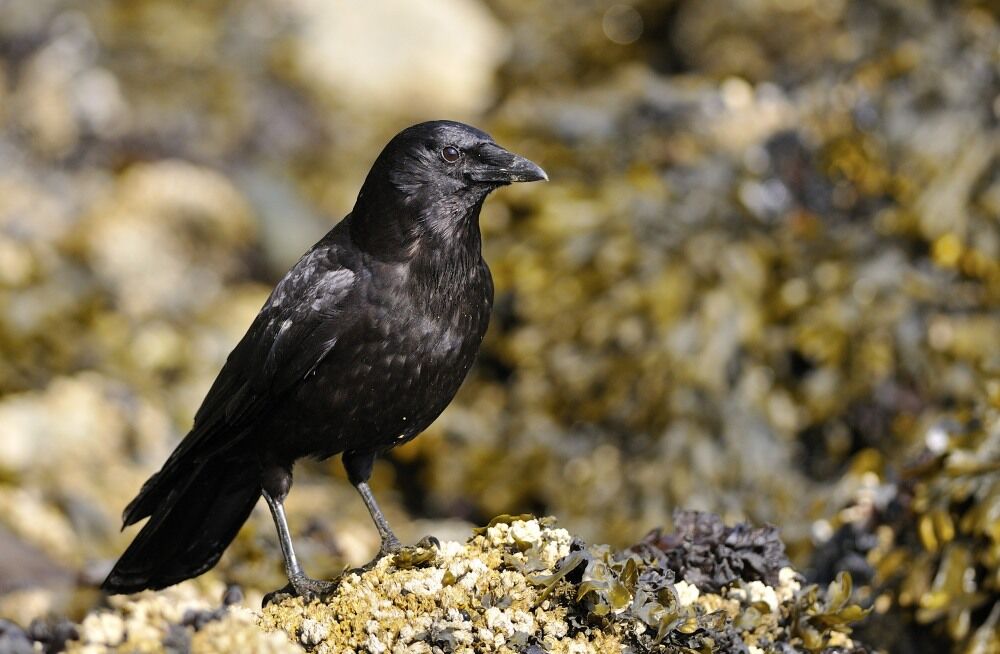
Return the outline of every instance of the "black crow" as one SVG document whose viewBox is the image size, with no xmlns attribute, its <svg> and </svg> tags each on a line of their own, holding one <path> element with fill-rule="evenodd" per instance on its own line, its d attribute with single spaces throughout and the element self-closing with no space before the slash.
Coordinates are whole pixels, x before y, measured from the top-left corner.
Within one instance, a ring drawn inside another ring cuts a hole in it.
<svg viewBox="0 0 1000 654">
<path fill-rule="evenodd" d="M 112 594 L 164 588 L 213 568 L 263 494 L 273 516 L 292 592 L 311 598 L 331 590 L 334 583 L 307 578 L 296 560 L 283 508 L 297 458 L 325 459 L 340 452 L 350 480 L 364 500 L 382 540 L 377 559 L 401 548 L 367 485 L 376 456 L 421 434 L 450 402 L 471 367 L 488 325 L 493 299 L 493 278 L 481 254 L 480 211 L 487 194 L 504 184 L 548 179 L 541 167 L 498 146 L 488 134 L 460 122 L 440 121 L 417 124 L 396 135 L 377 158 L 361 189 L 352 212 L 323 237 L 280 280 L 244 336 L 231 353 L 195 416 L 193 428 L 123 512 L 124 526 L 150 517 L 101 586 Z"/>
</svg>

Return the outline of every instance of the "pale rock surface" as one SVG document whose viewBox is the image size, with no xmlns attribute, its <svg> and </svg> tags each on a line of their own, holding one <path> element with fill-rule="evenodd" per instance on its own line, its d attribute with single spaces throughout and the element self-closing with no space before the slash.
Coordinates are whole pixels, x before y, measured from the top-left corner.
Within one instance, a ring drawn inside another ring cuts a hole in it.
<svg viewBox="0 0 1000 654">
<path fill-rule="evenodd" d="M 508 52 L 508 39 L 503 27 L 482 4 L 468 0 L 376 0 L 354 3 L 347 10 L 343 3 L 324 0 L 296 0 L 290 3 L 280 2 L 290 12 L 299 32 L 293 51 L 299 74 L 322 86 L 332 101 L 340 104 L 409 112 L 445 115 L 463 115 L 483 110 L 493 99 L 493 76 Z"/>
</svg>

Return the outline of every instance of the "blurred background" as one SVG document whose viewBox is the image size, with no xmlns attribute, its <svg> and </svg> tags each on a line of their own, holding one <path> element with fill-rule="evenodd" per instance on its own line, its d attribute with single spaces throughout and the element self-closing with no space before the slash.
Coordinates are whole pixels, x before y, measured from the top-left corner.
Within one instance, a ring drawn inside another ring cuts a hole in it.
<svg viewBox="0 0 1000 654">
<path fill-rule="evenodd" d="M 584 539 L 628 546 L 683 506 L 778 525 L 796 563 L 818 582 L 850 569 L 861 600 L 875 607 L 865 638 L 894 652 L 1000 652 L 1000 10 L 994 2 L 927 0 L 549 0 L 383 0 L 348 4 L 326 0 L 91 0 L 0 0 L 0 616 L 24 623 L 49 612 L 76 617 L 102 600 L 93 588 L 135 532 L 119 533 L 119 513 L 183 435 L 214 376 L 283 271 L 350 209 L 365 174 L 387 138 L 411 123 L 436 117 L 469 121 L 546 168 L 552 182 L 501 189 L 482 211 L 485 254 L 496 280 L 496 309 L 482 355 L 456 401 L 427 432 L 377 464 L 373 485 L 398 533 L 412 543 L 426 533 L 458 539 L 499 512 L 549 514 Z M 379 542 L 362 503 L 335 461 L 299 466 L 288 506 L 293 533 L 309 573 L 328 576 L 369 559 Z M 267 510 L 260 507 L 216 569 L 193 586 L 239 582 L 253 599 L 285 582 Z"/>
</svg>

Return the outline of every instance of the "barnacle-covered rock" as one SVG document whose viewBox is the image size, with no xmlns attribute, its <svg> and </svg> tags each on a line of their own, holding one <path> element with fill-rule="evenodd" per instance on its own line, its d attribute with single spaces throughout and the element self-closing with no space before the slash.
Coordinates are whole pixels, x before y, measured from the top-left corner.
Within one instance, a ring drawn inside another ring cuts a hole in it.
<svg viewBox="0 0 1000 654">
<path fill-rule="evenodd" d="M 265 633 L 257 627 L 258 614 L 245 607 L 227 604 L 225 596 L 221 607 L 217 600 L 210 600 L 192 584 L 184 584 L 160 593 L 149 593 L 133 598 L 115 598 L 111 600 L 111 610 L 96 611 L 86 616 L 77 627 L 75 637 L 65 645 L 67 653 L 96 654 L 100 652 L 122 652 L 149 651 L 222 653 L 227 652 L 261 652 L 265 654 L 292 654 L 302 651 L 284 633 Z"/>
<path fill-rule="evenodd" d="M 466 653 L 550 652 L 554 653 L 657 652 L 863 652 L 850 636 L 850 625 L 865 613 L 851 602 L 851 579 L 843 574 L 827 589 L 802 585 L 800 576 L 788 566 L 781 567 L 767 584 L 759 580 L 762 571 L 736 565 L 735 575 L 724 583 L 695 584 L 678 578 L 686 568 L 704 567 L 714 556 L 716 568 L 730 566 L 744 536 L 768 544 L 764 575 L 784 563 L 782 547 L 770 530 L 758 531 L 744 524 L 725 529 L 717 517 L 686 512 L 678 515 L 678 530 L 667 547 L 659 537 L 633 549 L 617 551 L 607 545 L 587 545 L 550 520 L 523 516 L 500 516 L 463 543 L 448 540 L 413 557 L 413 550 L 383 559 L 370 571 L 347 574 L 333 594 L 319 602 L 290 598 L 256 611 L 206 600 L 190 582 L 160 593 L 113 599 L 111 609 L 90 613 L 72 633 L 69 652 L 157 651 L 161 648 L 190 648 L 194 652 L 253 651 L 275 652 Z M 664 552 L 692 552 L 690 562 L 684 554 L 664 558 Z"/>
</svg>

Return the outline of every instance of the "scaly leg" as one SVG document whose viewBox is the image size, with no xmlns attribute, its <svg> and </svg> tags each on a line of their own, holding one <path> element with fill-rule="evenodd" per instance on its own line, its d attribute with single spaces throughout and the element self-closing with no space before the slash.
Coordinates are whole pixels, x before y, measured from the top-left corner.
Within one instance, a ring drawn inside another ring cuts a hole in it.
<svg viewBox="0 0 1000 654">
<path fill-rule="evenodd" d="M 372 568 L 383 557 L 401 550 L 402 546 L 377 503 L 367 483 L 371 475 L 375 457 L 375 453 L 363 453 L 355 451 L 343 453 L 342 460 L 349 479 L 361 496 L 372 518 L 381 540 L 379 552 L 373 560 L 360 569 L 367 570 Z"/>
<path fill-rule="evenodd" d="M 337 586 L 335 582 L 312 579 L 304 574 L 296 558 L 284 510 L 283 503 L 291 488 L 292 476 L 290 469 L 278 465 L 265 470 L 262 479 L 262 487 L 263 495 L 270 509 L 277 532 L 285 564 L 286 573 L 289 580 L 289 585 L 281 589 L 268 594 L 263 601 L 265 605 L 280 595 L 293 593 L 308 600 L 315 599 L 331 592 Z"/>
</svg>

